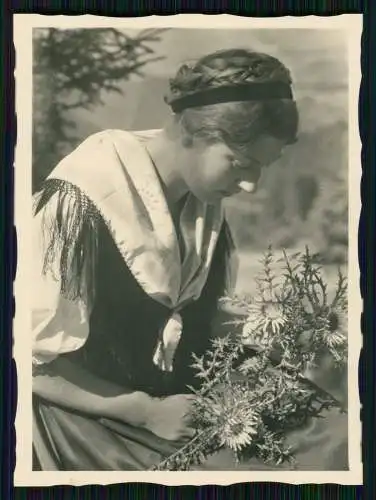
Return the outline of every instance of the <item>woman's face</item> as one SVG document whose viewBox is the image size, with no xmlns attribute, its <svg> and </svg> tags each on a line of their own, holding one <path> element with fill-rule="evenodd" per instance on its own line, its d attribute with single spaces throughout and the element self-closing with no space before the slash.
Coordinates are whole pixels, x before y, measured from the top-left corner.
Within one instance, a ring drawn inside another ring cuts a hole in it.
<svg viewBox="0 0 376 500">
<path fill-rule="evenodd" d="M 187 163 L 181 174 L 187 186 L 192 193 L 203 202 L 214 203 L 226 197 L 231 196 L 243 190 L 250 192 L 255 192 L 263 168 L 269 166 L 279 158 L 285 145 L 285 141 L 269 136 L 262 136 L 251 145 L 248 155 L 240 157 L 238 152 L 232 151 L 223 141 L 207 145 L 194 146 L 194 161 Z"/>
</svg>

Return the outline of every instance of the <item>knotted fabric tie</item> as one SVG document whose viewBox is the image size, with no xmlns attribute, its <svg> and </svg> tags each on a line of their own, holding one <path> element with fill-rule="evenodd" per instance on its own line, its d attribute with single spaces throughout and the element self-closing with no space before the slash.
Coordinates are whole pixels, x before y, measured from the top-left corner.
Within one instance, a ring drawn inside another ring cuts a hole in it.
<svg viewBox="0 0 376 500">
<path fill-rule="evenodd" d="M 174 312 L 167 321 L 161 333 L 155 352 L 153 359 L 154 364 L 159 367 L 162 371 L 173 372 L 173 364 L 175 353 L 181 337 L 182 333 L 183 324 L 181 315 L 177 312 Z"/>
</svg>

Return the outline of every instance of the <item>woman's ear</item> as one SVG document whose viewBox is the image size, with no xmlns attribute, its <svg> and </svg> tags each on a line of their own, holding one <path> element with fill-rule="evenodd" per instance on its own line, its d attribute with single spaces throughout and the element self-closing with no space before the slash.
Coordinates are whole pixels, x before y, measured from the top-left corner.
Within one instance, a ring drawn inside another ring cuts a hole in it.
<svg viewBox="0 0 376 500">
<path fill-rule="evenodd" d="M 182 122 L 182 117 L 175 116 L 174 124 L 175 130 L 175 136 L 176 140 L 178 140 L 184 148 L 191 148 L 193 144 L 193 139 L 192 135 L 187 132 Z"/>
<path fill-rule="evenodd" d="M 174 114 L 168 120 L 164 127 L 164 132 L 165 130 L 166 135 L 170 140 L 176 144 L 182 145 L 184 148 L 188 148 L 192 146 L 193 140 L 191 135 L 187 133 L 182 123 L 183 117 L 182 115 Z"/>
<path fill-rule="evenodd" d="M 187 148 L 191 148 L 193 144 L 193 140 L 192 137 L 185 133 L 183 133 L 181 140 L 183 147 Z"/>
</svg>

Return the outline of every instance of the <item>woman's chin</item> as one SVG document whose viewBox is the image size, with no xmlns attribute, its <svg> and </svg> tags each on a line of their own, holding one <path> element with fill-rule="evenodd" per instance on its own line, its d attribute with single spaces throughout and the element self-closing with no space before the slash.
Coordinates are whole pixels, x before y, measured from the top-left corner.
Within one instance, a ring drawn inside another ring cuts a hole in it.
<svg viewBox="0 0 376 500">
<path fill-rule="evenodd" d="M 214 205 L 219 203 L 224 197 L 218 191 L 216 192 L 192 192 L 193 195 L 199 200 L 203 203 Z"/>
</svg>

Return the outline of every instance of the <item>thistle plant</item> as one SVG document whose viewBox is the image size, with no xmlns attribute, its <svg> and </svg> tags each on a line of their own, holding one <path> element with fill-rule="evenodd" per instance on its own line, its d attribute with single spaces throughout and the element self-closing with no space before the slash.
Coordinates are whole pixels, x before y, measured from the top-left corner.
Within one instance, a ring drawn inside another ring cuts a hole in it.
<svg viewBox="0 0 376 500">
<path fill-rule="evenodd" d="M 242 333 L 230 334 L 225 337 L 212 339 L 211 347 L 201 358 L 193 354 L 193 367 L 201 383 L 199 389 L 191 389 L 195 395 L 193 418 L 196 434 L 188 443 L 156 466 L 154 470 L 188 470 L 196 464 L 202 463 L 210 454 L 223 448 L 231 449 L 237 462 L 252 456 L 266 463 L 281 464 L 287 462 L 294 464 L 295 458 L 286 441 L 288 431 L 304 424 L 309 418 L 321 416 L 323 410 L 337 407 L 344 412 L 339 402 L 304 376 L 310 368 L 318 365 L 322 356 L 330 356 L 336 369 L 343 370 L 347 364 L 347 281 L 339 269 L 334 293 L 330 296 L 317 255 L 312 255 L 307 246 L 305 251 L 289 256 L 284 252 L 277 261 L 270 246 L 261 262 L 262 268 L 260 274 L 256 277 L 257 291 L 253 296 L 240 296 L 224 297 L 221 302 L 243 308 L 244 314 L 243 319 L 231 321 L 235 331 L 240 329 Z"/>
</svg>

